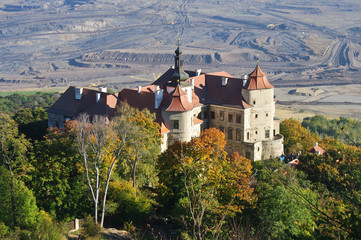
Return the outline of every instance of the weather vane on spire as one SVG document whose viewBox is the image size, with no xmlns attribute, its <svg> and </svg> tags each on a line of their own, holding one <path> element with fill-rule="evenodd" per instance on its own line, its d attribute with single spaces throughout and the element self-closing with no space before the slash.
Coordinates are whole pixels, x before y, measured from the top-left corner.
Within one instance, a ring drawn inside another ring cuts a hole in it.
<svg viewBox="0 0 361 240">
<path fill-rule="evenodd" d="M 178 48 L 180 45 L 180 38 L 176 39 L 178 40 Z"/>
</svg>

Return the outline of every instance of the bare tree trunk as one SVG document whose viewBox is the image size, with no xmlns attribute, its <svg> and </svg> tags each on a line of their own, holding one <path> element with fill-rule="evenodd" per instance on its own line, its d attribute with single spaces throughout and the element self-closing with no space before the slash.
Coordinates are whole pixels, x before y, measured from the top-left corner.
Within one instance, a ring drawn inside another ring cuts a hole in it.
<svg viewBox="0 0 361 240">
<path fill-rule="evenodd" d="M 136 170 L 138 159 L 139 158 L 136 158 L 134 164 L 132 171 L 133 186 L 135 189 L 136 185 Z"/>
<path fill-rule="evenodd" d="M 108 173 L 107 180 L 106 182 L 104 195 L 103 200 L 102 208 L 101 223 L 101 227 L 103 227 L 105 214 L 105 209 L 107 193 L 110 180 L 113 168 L 117 159 L 115 158 L 112 163 L 111 167 Z"/>
<path fill-rule="evenodd" d="M 98 210 L 99 194 L 99 168 L 100 167 L 96 166 L 96 194 L 95 209 L 95 223 L 98 224 Z"/>
</svg>

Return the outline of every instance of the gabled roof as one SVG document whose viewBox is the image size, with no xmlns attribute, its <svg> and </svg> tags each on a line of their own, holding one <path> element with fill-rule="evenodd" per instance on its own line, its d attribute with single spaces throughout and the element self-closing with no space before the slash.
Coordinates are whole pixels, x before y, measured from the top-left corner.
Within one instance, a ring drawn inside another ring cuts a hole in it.
<svg viewBox="0 0 361 240">
<path fill-rule="evenodd" d="M 264 89 L 274 88 L 268 81 L 268 80 L 265 73 L 262 71 L 258 64 L 257 65 L 253 72 L 249 75 L 249 79 L 247 85 L 244 87 L 249 90 Z"/>
<path fill-rule="evenodd" d="M 315 143 L 315 145 L 309 152 L 314 154 L 323 155 L 325 152 L 325 150 L 318 146 L 318 144 L 316 145 Z"/>
<path fill-rule="evenodd" d="M 226 105 L 240 108 L 244 109 L 253 107 L 247 103 L 243 98 L 241 92 L 243 80 L 236 78 L 228 78 L 227 84 L 224 87 L 222 84 L 222 80 L 223 76 L 208 74 L 206 74 L 205 83 L 206 81 L 207 95 L 207 101 L 209 104 L 222 105 Z"/>
<path fill-rule="evenodd" d="M 172 94 L 172 96 L 171 101 L 169 105 L 165 107 L 165 111 L 179 112 L 183 112 L 192 110 L 193 108 L 193 104 L 188 101 L 187 93 L 181 89 L 180 85 L 178 85 Z"/>
<path fill-rule="evenodd" d="M 155 113 L 156 115 L 156 122 L 160 124 L 160 126 L 163 122 L 163 119 L 161 115 L 161 107 L 168 101 L 170 97 L 168 93 L 165 91 L 163 91 L 163 100 L 158 109 L 155 109 L 155 95 L 156 87 L 155 85 L 151 85 L 149 86 L 141 87 L 141 89 L 140 93 L 138 93 L 138 89 L 123 89 L 119 94 L 120 101 L 123 101 L 127 103 L 132 107 L 138 108 L 140 110 L 147 108 L 151 113 Z"/>
<path fill-rule="evenodd" d="M 47 112 L 62 115 L 66 117 L 75 118 L 81 113 L 87 113 L 91 118 L 95 115 L 103 115 L 109 118 L 113 117 L 115 112 L 116 107 L 118 100 L 118 94 L 112 94 L 106 93 L 93 89 L 83 88 L 82 95 L 80 100 L 75 99 L 75 87 L 72 86 L 67 89 L 57 101 L 47 110 Z M 101 94 L 98 103 L 97 101 L 97 94 Z"/>
</svg>

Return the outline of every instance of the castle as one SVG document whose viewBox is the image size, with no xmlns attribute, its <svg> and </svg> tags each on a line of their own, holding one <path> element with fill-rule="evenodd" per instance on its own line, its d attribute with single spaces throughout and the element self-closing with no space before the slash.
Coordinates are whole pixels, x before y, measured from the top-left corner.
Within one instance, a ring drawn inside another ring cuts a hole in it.
<svg viewBox="0 0 361 240">
<path fill-rule="evenodd" d="M 131 106 L 140 109 L 148 108 L 151 112 L 156 114 L 156 122 L 160 124 L 162 137 L 162 152 L 175 141 L 190 141 L 193 137 L 197 137 L 202 130 L 215 127 L 225 133 L 227 141 L 227 152 L 237 151 L 242 155 L 254 161 L 276 157 L 283 154 L 283 136 L 279 134 L 279 121 L 275 119 L 275 109 L 274 88 L 267 79 L 266 75 L 261 69 L 258 63 L 253 72 L 240 78 L 236 78 L 226 72 L 204 73 L 200 70 L 194 71 L 184 71 L 182 52 L 178 46 L 175 52 L 175 65 L 149 86 L 140 86 L 135 89 L 124 89 L 118 93 L 114 94 L 107 93 L 105 87 L 98 90 L 83 88 L 69 87 L 55 104 L 48 109 L 48 126 L 63 128 L 65 121 L 74 119 L 81 113 L 86 113 L 91 116 L 98 115 L 103 115 L 111 118 L 114 114 L 117 105 L 121 102 L 126 102 Z"/>
</svg>

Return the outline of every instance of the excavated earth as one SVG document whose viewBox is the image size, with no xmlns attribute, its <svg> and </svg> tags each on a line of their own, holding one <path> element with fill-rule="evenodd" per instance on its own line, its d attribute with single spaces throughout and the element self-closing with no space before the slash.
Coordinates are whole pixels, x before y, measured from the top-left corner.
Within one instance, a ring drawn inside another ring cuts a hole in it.
<svg viewBox="0 0 361 240">
<path fill-rule="evenodd" d="M 360 85 L 361 55 L 361 23 L 359 19 L 361 12 L 361 2 L 357 0 L 310 0 L 299 2 L 291 0 L 141 0 L 59 0 L 55 1 L 35 0 L 2 0 L 0 6 L 0 88 L 4 91 L 28 88 L 45 89 L 73 86 L 106 86 L 115 90 L 147 84 L 155 79 L 173 64 L 173 55 L 179 37 L 183 51 L 185 68 L 191 70 L 201 68 L 205 71 L 226 71 L 237 77 L 250 72 L 258 60 L 274 86 L 293 89 L 299 87 Z"/>
</svg>

